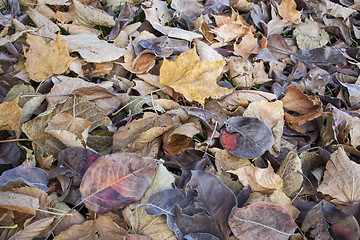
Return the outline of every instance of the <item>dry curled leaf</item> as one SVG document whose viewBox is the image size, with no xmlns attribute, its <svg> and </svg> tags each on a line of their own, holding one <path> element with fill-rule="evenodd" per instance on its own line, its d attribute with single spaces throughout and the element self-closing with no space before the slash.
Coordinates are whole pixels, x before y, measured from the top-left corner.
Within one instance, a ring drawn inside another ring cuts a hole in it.
<svg viewBox="0 0 360 240">
<path fill-rule="evenodd" d="M 112 27 L 115 26 L 115 22 L 112 16 L 103 11 L 99 9 L 92 8 L 84 5 L 80 2 L 75 0 L 73 0 L 73 2 L 75 10 L 75 19 L 74 23 L 78 25 L 81 25 L 89 27 L 100 26 Z"/>
<path fill-rule="evenodd" d="M 216 82 L 217 79 L 221 73 L 223 68 L 223 61 L 200 61 L 195 48 L 181 54 L 173 63 L 165 58 L 160 69 L 160 83 L 172 87 L 177 92 L 181 93 L 189 101 L 196 101 L 204 105 L 205 99 L 210 97 L 217 98 L 232 92 L 232 89 L 221 88 Z"/>
</svg>

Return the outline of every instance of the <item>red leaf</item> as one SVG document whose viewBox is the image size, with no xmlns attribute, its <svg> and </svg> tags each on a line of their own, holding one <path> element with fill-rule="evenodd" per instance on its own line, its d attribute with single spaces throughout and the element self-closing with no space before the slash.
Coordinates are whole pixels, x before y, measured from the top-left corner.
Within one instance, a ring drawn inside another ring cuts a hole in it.
<svg viewBox="0 0 360 240">
<path fill-rule="evenodd" d="M 99 159 L 89 167 L 84 176 L 80 188 L 82 198 L 88 209 L 101 214 L 122 208 L 141 199 L 149 187 L 155 174 L 155 168 L 157 164 L 157 161 L 151 158 L 147 158 L 141 157 L 136 154 L 128 153 L 115 153 L 113 154 L 107 155 Z"/>
</svg>

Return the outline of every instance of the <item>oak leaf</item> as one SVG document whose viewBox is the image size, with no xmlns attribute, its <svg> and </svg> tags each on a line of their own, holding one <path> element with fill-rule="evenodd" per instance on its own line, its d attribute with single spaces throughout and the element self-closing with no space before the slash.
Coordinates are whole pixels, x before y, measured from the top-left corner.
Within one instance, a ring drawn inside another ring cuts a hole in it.
<svg viewBox="0 0 360 240">
<path fill-rule="evenodd" d="M 53 45 L 49 45 L 45 43 L 42 37 L 38 36 L 28 35 L 26 42 L 31 46 L 27 52 L 24 49 L 24 54 L 26 58 L 25 67 L 28 72 L 31 79 L 37 82 L 41 82 L 54 74 L 61 74 L 65 72 L 69 67 L 73 59 L 69 54 L 67 45 L 66 40 L 63 40 L 59 33 Z"/>
<path fill-rule="evenodd" d="M 360 165 L 350 160 L 343 148 L 341 147 L 331 155 L 331 161 L 327 161 L 326 170 L 324 174 L 323 180 L 317 190 L 334 198 L 332 202 L 336 204 L 340 204 L 347 205 L 353 202 L 360 201 L 360 181 L 358 177 L 360 173 Z"/>
<path fill-rule="evenodd" d="M 177 92 L 183 94 L 186 99 L 190 101 L 196 101 L 204 105 L 205 99 L 210 97 L 217 98 L 230 93 L 234 90 L 223 88 L 217 85 L 216 80 L 221 73 L 223 68 L 223 61 L 200 61 L 195 49 L 195 48 L 183 53 L 173 62 L 164 59 L 163 63 L 160 69 L 160 83 L 172 87 Z"/>
</svg>

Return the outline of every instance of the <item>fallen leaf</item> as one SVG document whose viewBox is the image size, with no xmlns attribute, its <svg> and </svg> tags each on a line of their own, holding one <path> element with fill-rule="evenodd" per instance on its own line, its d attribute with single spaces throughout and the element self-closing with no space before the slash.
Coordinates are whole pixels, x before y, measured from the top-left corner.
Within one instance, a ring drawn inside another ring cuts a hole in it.
<svg viewBox="0 0 360 240">
<path fill-rule="evenodd" d="M 54 218 L 55 217 L 48 217 L 36 221 L 26 226 L 25 227 L 25 228 L 19 231 L 10 238 L 8 239 L 11 240 L 19 240 L 17 239 L 26 240 L 31 240 L 37 237 L 41 237 L 41 235 L 40 234 L 46 230 L 49 230 L 51 227 L 52 222 L 53 224 Z"/>
<path fill-rule="evenodd" d="M 56 24 L 46 17 L 34 9 L 30 7 L 29 7 L 26 13 L 27 13 L 38 29 L 43 29 L 52 33 L 55 33 L 60 31 L 60 29 Z"/>
<path fill-rule="evenodd" d="M 311 99 L 308 95 L 304 94 L 298 87 L 294 86 L 289 86 L 287 89 L 286 94 L 282 100 L 284 108 L 291 111 L 298 113 L 297 115 L 285 112 L 285 120 L 289 127 L 299 132 L 303 133 L 307 132 L 300 127 L 307 122 L 312 120 L 320 116 L 325 113 L 321 110 L 322 104 L 320 100 L 317 96 L 313 97 L 316 99 Z"/>
<path fill-rule="evenodd" d="M 288 153 L 285 159 L 278 170 L 277 173 L 283 180 L 283 189 L 287 196 L 292 197 L 294 197 L 298 192 L 302 185 L 303 181 L 303 176 L 301 175 L 302 171 L 301 164 L 301 160 L 297 154 L 297 152 L 295 148 L 294 150 Z"/>
<path fill-rule="evenodd" d="M 283 105 L 281 101 L 270 102 L 262 100 L 261 101 L 257 101 L 250 103 L 244 112 L 243 117 L 255 117 L 265 122 L 266 125 L 271 129 L 274 141 L 274 143 L 270 149 L 270 153 L 276 157 L 278 157 L 280 153 L 281 138 L 283 134 L 284 122 L 284 114 Z"/>
<path fill-rule="evenodd" d="M 195 0 L 172 0 L 171 3 L 171 8 L 175 9 L 179 17 L 195 18 L 199 16 L 204 10 L 204 6 Z"/>
<path fill-rule="evenodd" d="M 213 61 L 200 61 L 196 52 L 195 47 L 193 49 L 182 54 L 173 62 L 164 59 L 163 63 L 160 69 L 160 84 L 168 85 L 178 92 L 184 95 L 185 98 L 190 101 L 196 101 L 204 105 L 205 99 L 211 97 L 218 98 L 233 91 L 232 89 L 223 88 L 217 85 L 216 81 L 217 77 L 221 74 L 223 66 L 223 61 L 211 62 Z"/>
<path fill-rule="evenodd" d="M 96 36 L 92 34 L 79 34 L 75 35 L 68 35 L 63 37 L 68 43 L 69 48 L 71 52 L 78 52 L 85 61 L 90 62 L 97 63 L 108 62 L 116 60 L 123 56 L 125 53 L 125 49 L 119 48 L 114 45 L 107 42 L 103 40 L 101 40 Z"/>
<path fill-rule="evenodd" d="M 200 132 L 200 129 L 195 125 L 196 124 L 192 122 L 190 123 L 186 123 L 176 127 L 166 132 L 163 136 L 164 141 L 163 146 L 171 155 L 175 155 L 187 149 L 191 148 L 189 144 L 193 137 Z"/>
<path fill-rule="evenodd" d="M 226 67 L 229 73 L 230 78 L 233 80 L 236 86 L 243 87 L 248 89 L 257 84 L 262 84 L 271 80 L 268 75 L 265 71 L 265 67 L 263 62 L 256 62 L 252 63 L 246 59 L 241 57 L 236 57 L 232 56 L 226 60 L 227 65 Z"/>
<path fill-rule="evenodd" d="M 128 94 L 124 93 L 119 93 L 117 94 L 109 92 L 108 90 L 103 87 L 96 85 L 97 86 L 88 87 L 84 87 L 75 90 L 71 93 L 77 96 L 88 100 L 94 103 L 103 111 L 105 115 L 109 115 L 110 114 L 122 104 L 122 103 L 130 101 L 130 98 Z"/>
<path fill-rule="evenodd" d="M 226 16 L 214 15 L 214 17 L 216 22 L 217 28 L 211 30 L 211 32 L 215 33 L 217 35 L 217 39 L 218 41 L 226 43 L 244 36 L 251 30 L 249 26 L 242 17 L 237 13 L 233 12 L 231 17 Z"/>
<path fill-rule="evenodd" d="M 99 9 L 92 8 L 84 5 L 80 2 L 75 0 L 73 0 L 73 3 L 75 11 L 75 19 L 74 23 L 78 25 L 81 25 L 89 27 L 100 26 L 111 27 L 115 26 L 115 22 L 112 16 L 103 11 Z"/>
<path fill-rule="evenodd" d="M 294 221 L 285 209 L 279 206 L 272 203 L 264 202 L 258 202 L 250 205 L 244 208 L 234 208 L 229 218 L 229 223 L 232 230 L 235 236 L 239 239 L 250 239 L 248 240 L 259 239 L 269 240 L 276 239 L 287 240 L 295 231 L 296 227 Z"/>
<path fill-rule="evenodd" d="M 304 219 L 301 227 L 302 231 L 306 232 L 310 231 L 310 235 L 316 239 L 337 239 L 340 237 L 346 239 L 358 239 L 360 236 L 360 231 L 359 226 L 354 216 L 350 215 L 349 216 L 335 207 L 335 206 L 325 200 L 323 200 L 313 207 L 306 215 Z"/>
<path fill-rule="evenodd" d="M 195 199 L 202 203 L 206 206 L 208 213 L 211 217 L 216 223 L 217 229 L 221 231 L 216 235 L 221 239 L 227 239 L 231 232 L 230 228 L 228 224 L 228 217 L 230 214 L 231 210 L 237 203 L 235 196 L 232 191 L 228 188 L 215 176 L 209 173 L 201 171 L 191 171 L 192 175 L 191 179 L 187 185 L 197 190 L 198 195 Z"/>
<path fill-rule="evenodd" d="M 49 122 L 55 115 L 59 113 L 66 112 L 70 114 L 74 114 L 73 118 L 74 117 L 85 119 L 92 123 L 89 132 L 100 126 L 107 126 L 111 125 L 110 119 L 94 104 L 85 99 L 74 97 L 72 97 L 63 103 L 57 105 L 41 115 L 25 123 L 22 127 L 23 132 L 31 139 L 33 139 L 36 146 L 36 153 L 45 153 L 55 156 L 63 149 L 65 148 L 65 145 L 55 138 L 45 132 L 44 130 Z"/>
<path fill-rule="evenodd" d="M 89 168 L 85 173 L 80 186 L 80 191 L 82 196 L 82 200 L 86 205 L 88 209 L 101 214 L 122 208 L 141 199 L 150 186 L 155 174 L 156 160 L 149 158 L 143 158 L 135 154 L 127 153 L 116 153 L 109 155 L 107 155 L 99 159 L 93 164 Z"/>
<path fill-rule="evenodd" d="M 151 52 L 150 52 L 145 51 L 140 54 L 133 60 L 122 64 L 123 67 L 127 70 L 133 73 L 140 74 L 146 73 L 147 72 L 153 68 L 155 64 L 155 55 Z"/>
<path fill-rule="evenodd" d="M 239 157 L 244 158 L 250 159 L 258 157 L 265 153 L 265 151 L 269 150 L 273 144 L 274 140 L 271 131 L 263 121 L 257 118 L 247 117 L 233 117 L 226 121 L 226 127 L 221 130 L 220 135 L 220 140 L 223 147 L 232 154 Z"/>
<path fill-rule="evenodd" d="M 306 19 L 304 23 L 300 23 L 295 29 L 292 34 L 296 37 L 297 44 L 300 49 L 305 49 L 310 50 L 315 48 L 319 48 L 324 46 L 328 43 L 329 39 L 329 35 L 328 34 L 325 30 L 321 29 L 315 21 L 310 19 Z"/>
<path fill-rule="evenodd" d="M 63 112 L 57 114 L 49 121 L 47 126 L 43 131 L 50 134 L 61 141 L 65 145 L 68 147 L 82 147 L 86 146 L 87 137 L 88 137 L 89 130 L 92 124 L 91 122 L 85 119 L 74 117 L 67 112 Z"/>
<path fill-rule="evenodd" d="M 293 219 L 297 219 L 300 213 L 300 212 L 297 208 L 292 205 L 292 200 L 284 193 L 282 189 L 278 189 L 269 195 L 260 193 L 261 192 L 255 192 L 251 193 L 245 204 L 246 205 L 248 205 L 257 202 L 270 202 L 280 206 L 287 210 L 287 211 L 291 216 Z"/>
<path fill-rule="evenodd" d="M 22 114 L 22 109 L 18 106 L 19 96 L 10 102 L 4 102 L 0 103 L 0 130 L 9 130 L 18 131 L 20 127 L 20 121 Z"/>
<path fill-rule="evenodd" d="M 39 204 L 39 199 L 35 197 L 32 197 L 27 195 L 15 193 L 8 191 L 5 192 L 1 191 L 0 194 L 0 206 L 3 208 L 23 213 L 34 215 L 36 214 L 36 210 L 40 207 Z"/>
<path fill-rule="evenodd" d="M 174 123 L 170 115 L 164 114 L 160 116 L 154 113 L 146 112 L 142 119 L 134 120 L 127 125 L 122 128 L 114 134 L 113 141 L 113 151 L 130 152 L 135 152 L 146 146 L 147 143 L 153 140 L 161 135 L 172 127 Z"/>
<path fill-rule="evenodd" d="M 215 163 L 217 168 L 219 169 L 223 169 L 224 171 L 231 170 L 235 170 L 240 168 L 243 167 L 251 165 L 251 162 L 247 159 L 238 157 L 231 154 L 227 151 L 222 149 L 212 149 L 212 151 L 215 151 Z"/>
<path fill-rule="evenodd" d="M 16 187 L 27 185 L 28 186 L 34 186 L 46 192 L 50 190 L 47 186 L 48 182 L 48 177 L 47 173 L 43 170 L 39 168 L 33 167 L 17 167 L 3 172 L 1 176 L 0 177 L 0 187 L 3 191 L 5 189 L 3 188 L 10 189 Z"/>
<path fill-rule="evenodd" d="M 281 4 L 278 4 L 277 2 L 277 7 L 279 14 L 283 19 L 285 21 L 291 24 L 297 24 L 301 22 L 301 17 L 302 11 L 297 11 L 296 8 L 296 2 L 293 0 L 282 0 Z"/>
<path fill-rule="evenodd" d="M 24 48 L 24 54 L 26 58 L 25 67 L 28 72 L 31 79 L 37 82 L 41 82 L 55 74 L 62 74 L 68 69 L 70 65 L 73 60 L 68 53 L 68 49 L 66 41 L 58 34 L 55 42 L 51 45 L 46 44 L 41 37 L 32 35 L 27 35 L 27 42 L 30 46 L 29 50 L 26 52 Z"/>
<path fill-rule="evenodd" d="M 161 215 L 156 216 L 147 214 L 146 209 L 143 207 L 136 204 L 131 204 L 123 210 L 123 214 L 126 221 L 135 233 L 144 235 L 149 237 L 154 240 L 158 240 L 167 239 L 175 240 L 176 238 L 173 232 L 169 228 L 167 224 L 166 217 Z M 151 196 L 155 193 L 162 190 L 172 188 L 172 184 L 175 180 L 173 174 L 168 171 L 162 164 L 158 165 L 156 170 L 154 179 L 151 184 L 149 188 L 146 192 L 144 196 L 139 203 L 140 204 L 146 204 Z"/>
<path fill-rule="evenodd" d="M 250 186 L 253 191 L 258 191 L 265 194 L 271 194 L 276 190 L 282 188 L 283 184 L 283 181 L 281 177 L 274 173 L 274 171 L 270 164 L 267 168 L 259 168 L 252 165 L 240 168 L 236 170 L 232 171 L 227 171 L 237 175 L 241 183 L 245 186 Z"/>
<path fill-rule="evenodd" d="M 244 57 L 242 58 L 247 58 L 252 54 L 258 54 L 261 50 L 265 48 L 267 43 L 266 39 L 263 35 L 261 45 L 259 47 L 258 40 L 254 35 L 252 32 L 248 32 L 242 39 L 240 43 L 238 44 L 235 43 L 234 46 L 234 54 L 240 56 Z"/>
<path fill-rule="evenodd" d="M 331 161 L 328 161 L 326 165 L 326 170 L 324 174 L 323 180 L 317 190 L 334 198 L 332 201 L 337 204 L 349 205 L 353 202 L 359 201 L 360 197 L 360 192 L 356 191 L 360 188 L 360 182 L 356 176 L 360 170 L 360 165 L 350 160 L 346 153 L 342 147 L 341 147 L 331 155 Z"/>
</svg>

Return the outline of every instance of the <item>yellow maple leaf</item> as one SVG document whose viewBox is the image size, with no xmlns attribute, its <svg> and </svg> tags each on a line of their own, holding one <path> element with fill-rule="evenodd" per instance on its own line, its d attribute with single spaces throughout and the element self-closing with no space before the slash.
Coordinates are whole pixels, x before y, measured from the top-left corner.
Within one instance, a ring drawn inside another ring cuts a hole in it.
<svg viewBox="0 0 360 240">
<path fill-rule="evenodd" d="M 74 58 L 70 57 L 66 40 L 62 39 L 59 33 L 53 45 L 49 45 L 44 42 L 41 36 L 28 35 L 26 41 L 30 47 L 27 53 L 24 48 L 25 57 L 27 58 L 25 64 L 26 69 L 28 72 L 31 79 L 37 82 L 40 82 L 48 78 L 54 74 L 61 74 L 65 72 L 69 67 Z"/>
<path fill-rule="evenodd" d="M 277 8 L 280 16 L 282 17 L 284 21 L 289 22 L 290 24 L 294 23 L 297 24 L 301 22 L 301 17 L 302 11 L 297 11 L 296 9 L 296 5 L 295 0 L 282 0 L 281 5 L 277 4 Z"/>
<path fill-rule="evenodd" d="M 223 68 L 223 61 L 200 61 L 195 49 L 195 48 L 190 50 L 179 55 L 179 56 L 174 62 L 164 59 L 164 60 L 160 69 L 160 83 L 164 85 L 168 85 L 176 91 L 184 95 L 187 100 L 199 102 L 200 104 L 204 105 L 205 99 L 210 97 L 214 98 L 218 98 L 233 91 L 233 89 L 229 89 L 218 86 L 216 82 L 217 78 L 221 73 Z"/>
</svg>

